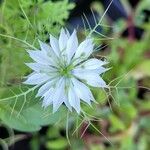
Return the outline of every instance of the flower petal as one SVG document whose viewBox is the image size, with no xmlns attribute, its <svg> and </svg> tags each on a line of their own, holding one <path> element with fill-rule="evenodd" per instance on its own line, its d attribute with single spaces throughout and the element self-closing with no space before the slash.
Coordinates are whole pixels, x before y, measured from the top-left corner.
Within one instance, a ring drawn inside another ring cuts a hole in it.
<svg viewBox="0 0 150 150">
<path fill-rule="evenodd" d="M 64 84 L 65 86 L 64 82 L 64 78 L 61 78 L 58 82 L 58 83 L 55 89 L 53 100 L 53 113 L 57 111 L 60 106 L 63 102 L 64 98 Z"/>
<path fill-rule="evenodd" d="M 73 87 L 73 85 L 70 85 L 69 91 L 68 94 L 68 98 L 70 105 L 78 112 L 76 113 L 80 113 L 80 100 L 78 96 L 77 96 Z"/>
<path fill-rule="evenodd" d="M 107 86 L 104 80 L 97 74 L 93 75 L 92 79 L 91 76 L 87 76 L 86 79 L 87 77 L 87 84 L 88 84 L 94 87 L 101 87 L 106 88 Z"/>
<path fill-rule="evenodd" d="M 58 41 L 54 36 L 50 35 L 50 44 L 53 50 L 58 57 L 60 53 L 59 46 L 59 42 Z"/>
<path fill-rule="evenodd" d="M 99 68 L 92 70 L 93 72 L 99 74 L 99 75 L 109 70 L 110 68 L 99 67 Z"/>
<path fill-rule="evenodd" d="M 50 45 L 47 44 L 41 41 L 40 42 L 39 40 L 40 46 L 42 50 L 49 58 L 51 62 L 51 64 L 54 64 L 52 65 L 57 66 L 58 60 L 58 58 L 56 54 L 50 46 Z"/>
<path fill-rule="evenodd" d="M 44 98 L 43 101 L 42 106 L 45 107 L 49 106 L 51 103 L 52 105 L 54 93 L 54 90 L 55 89 L 51 88 L 44 94 Z"/>
<path fill-rule="evenodd" d="M 78 47 L 78 41 L 76 33 L 76 30 L 74 30 L 74 31 L 70 37 L 67 43 L 67 44 L 66 52 L 68 57 L 68 61 L 69 63 L 72 57 L 75 53 Z"/>
<path fill-rule="evenodd" d="M 77 67 L 72 71 L 75 73 L 92 73 L 101 74 L 107 71 L 108 70 L 110 70 L 103 67 L 100 67 L 96 69 L 85 69 Z"/>
<path fill-rule="evenodd" d="M 39 96 L 44 96 L 45 93 L 50 89 L 51 89 L 51 88 L 54 83 L 54 81 L 52 80 L 46 83 L 40 87 L 36 96 L 38 97 Z"/>
<path fill-rule="evenodd" d="M 91 59 L 90 59 L 86 61 L 80 65 L 82 68 L 89 69 L 96 69 L 102 66 L 103 65 L 107 64 L 107 62 L 105 61 L 100 60 L 93 58 Z"/>
<path fill-rule="evenodd" d="M 78 48 L 75 54 L 75 57 L 73 58 L 84 58 L 80 60 L 82 61 L 84 59 L 88 58 L 91 54 L 93 50 L 93 46 L 92 39 L 87 39 L 81 43 Z"/>
<path fill-rule="evenodd" d="M 41 64 L 49 64 L 50 63 L 51 65 L 51 62 L 49 58 L 45 55 L 46 54 L 41 51 L 37 50 L 33 51 L 34 50 L 27 50 L 27 51 L 32 59 L 37 62 Z"/>
<path fill-rule="evenodd" d="M 77 66 L 76 66 L 74 70 L 78 71 L 79 72 L 85 72 L 85 70 L 88 74 L 88 72 L 92 73 L 91 72 L 99 74 L 106 72 L 108 70 L 110 70 L 103 67 L 101 66 L 106 64 L 109 62 L 99 60 L 94 58 L 91 59 L 90 59 Z"/>
<path fill-rule="evenodd" d="M 72 110 L 72 108 L 66 95 L 64 98 L 64 103 L 71 112 Z"/>
<path fill-rule="evenodd" d="M 34 74 L 33 74 L 30 76 L 28 78 L 24 83 L 24 84 L 35 85 L 41 84 L 45 82 L 51 78 L 48 76 L 48 75 L 40 73 L 36 73 Z"/>
<path fill-rule="evenodd" d="M 37 72 L 39 72 L 43 70 L 43 71 L 46 70 L 52 70 L 52 68 L 54 72 L 54 69 L 57 70 L 54 68 L 47 65 L 36 63 L 24 63 L 33 70 Z"/>
<path fill-rule="evenodd" d="M 59 45 L 60 51 L 64 50 L 66 48 L 68 39 L 69 38 L 67 34 L 63 28 L 62 28 L 60 33 L 59 40 Z"/>
<path fill-rule="evenodd" d="M 48 53 L 52 50 L 50 46 L 50 45 L 47 44 L 39 40 L 39 45 L 40 43 L 41 50 L 47 54 Z"/>
<path fill-rule="evenodd" d="M 85 72 L 80 72 L 74 71 L 73 74 L 78 78 L 82 80 L 85 80 L 87 83 L 88 84 L 94 87 L 107 87 L 107 86 L 104 80 L 96 73 L 91 72 L 90 74 L 88 71 L 88 74 L 85 70 Z"/>
<path fill-rule="evenodd" d="M 74 78 L 72 78 L 72 83 L 73 81 L 74 88 L 76 92 L 76 93 L 80 98 L 81 99 L 90 105 L 92 103 L 90 102 L 91 100 L 94 101 L 94 98 L 90 90 L 86 85 Z"/>
</svg>

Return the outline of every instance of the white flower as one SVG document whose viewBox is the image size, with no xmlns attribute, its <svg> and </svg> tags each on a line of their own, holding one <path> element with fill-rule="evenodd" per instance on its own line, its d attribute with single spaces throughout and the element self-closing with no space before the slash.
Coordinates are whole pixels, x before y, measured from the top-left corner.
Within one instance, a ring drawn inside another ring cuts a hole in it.
<svg viewBox="0 0 150 150">
<path fill-rule="evenodd" d="M 107 62 L 92 58 L 88 59 L 93 51 L 93 44 L 92 39 L 88 38 L 81 43 L 79 45 L 75 29 L 71 36 L 67 30 L 62 29 L 58 40 L 50 34 L 50 45 L 39 41 L 41 50 L 28 50 L 29 56 L 36 62 L 26 64 L 33 70 L 33 72 L 24 83 L 26 84 L 39 86 L 40 87 L 38 91 L 37 96 L 41 96 L 43 99 L 43 106 L 46 107 L 52 104 L 53 106 L 53 112 L 56 112 L 63 102 L 71 111 L 73 107 L 79 114 L 80 110 L 80 101 L 82 100 L 90 105 L 91 101 L 94 101 L 94 98 L 88 86 L 99 87 L 103 88 L 107 86 L 105 82 L 99 75 L 103 73 L 107 70 L 103 66 Z"/>
</svg>

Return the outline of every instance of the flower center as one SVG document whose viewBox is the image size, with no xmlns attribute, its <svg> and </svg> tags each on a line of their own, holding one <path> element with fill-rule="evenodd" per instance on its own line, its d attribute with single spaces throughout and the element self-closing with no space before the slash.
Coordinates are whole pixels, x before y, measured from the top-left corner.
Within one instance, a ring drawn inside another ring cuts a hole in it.
<svg viewBox="0 0 150 150">
<path fill-rule="evenodd" d="M 67 66 L 62 68 L 60 68 L 60 72 L 61 76 L 71 77 L 72 75 L 71 76 L 71 71 L 73 68 L 73 66 L 71 65 Z"/>
</svg>

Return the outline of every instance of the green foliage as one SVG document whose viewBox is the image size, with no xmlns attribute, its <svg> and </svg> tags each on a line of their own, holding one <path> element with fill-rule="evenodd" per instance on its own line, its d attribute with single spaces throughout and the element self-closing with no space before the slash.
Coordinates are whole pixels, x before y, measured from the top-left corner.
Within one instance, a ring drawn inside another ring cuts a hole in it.
<svg viewBox="0 0 150 150">
<path fill-rule="evenodd" d="M 68 141 L 64 138 L 60 138 L 57 140 L 53 140 L 52 142 L 52 140 L 47 143 L 47 148 L 50 149 L 65 149 L 68 145 Z"/>
<path fill-rule="evenodd" d="M 0 22 L 0 36 L 1 38 L 0 43 L 1 47 L 0 56 L 1 64 L 0 75 L 2 79 L 1 82 L 2 85 L 10 84 L 15 81 L 26 74 L 30 70 L 23 63 L 29 61 L 28 55 L 27 57 L 26 49 L 33 49 L 34 44 L 38 49 L 37 39 L 49 40 L 49 33 L 57 34 L 61 26 L 65 25 L 65 21 L 68 17 L 69 13 L 68 11 L 73 8 L 74 4 L 68 2 L 67 0 L 54 2 L 50 1 L 44 2 L 44 0 L 40 0 L 36 1 L 32 0 L 31 1 L 17 0 L 13 0 L 13 6 L 12 4 L 12 0 L 4 0 L 0 7 L 0 15 L 1 13 Z M 30 46 L 26 44 L 31 42 Z M 17 38 L 21 39 L 18 42 Z M 15 39 L 12 38 L 15 37 Z"/>
<path fill-rule="evenodd" d="M 34 99 L 37 91 L 33 89 L 32 88 L 27 90 L 24 93 L 22 89 L 20 89 L 20 94 L 18 94 L 16 93 L 19 93 L 18 87 L 16 87 L 12 89 L 9 90 L 14 91 L 12 92 L 17 94 L 16 95 L 11 95 L 13 94 L 9 92 L 8 93 L 7 88 L 2 91 L 3 96 L 10 95 L 10 97 L 6 98 L 1 98 L 0 103 L 0 117 L 3 123 L 4 123 L 10 127 L 11 128 L 16 129 L 22 131 L 31 132 L 40 130 L 42 125 L 43 126 L 52 124 L 54 124 L 62 119 L 61 115 L 64 115 L 64 117 L 66 113 L 63 107 L 56 113 L 54 114 L 50 111 L 52 110 L 51 107 L 45 108 L 47 109 L 42 108 L 42 105 L 39 98 Z"/>
<path fill-rule="evenodd" d="M 146 92 L 142 92 L 142 97 L 138 96 L 142 87 L 149 87 L 150 69 L 149 52 L 150 48 L 149 44 L 150 34 L 150 23 L 143 23 L 142 10 L 148 7 L 149 0 L 142 0 L 135 11 L 137 17 L 134 17 L 134 23 L 145 30 L 141 40 L 134 39 L 131 41 L 129 37 L 124 38 L 121 36 L 126 27 L 127 23 L 123 20 L 114 23 L 113 33 L 119 36 L 118 38 L 111 39 L 111 43 L 107 38 L 104 43 L 109 45 L 109 49 L 105 49 L 111 69 L 104 76 L 110 86 L 110 89 L 104 90 L 97 88 L 93 88 L 92 91 L 97 102 L 92 104 L 92 108 L 81 103 L 83 110 L 80 115 L 76 115 L 73 113 L 68 113 L 63 106 L 57 113 L 52 114 L 52 107 L 42 108 L 41 99 L 35 97 L 37 90 L 32 87 L 21 87 L 22 78 L 29 74 L 30 70 L 26 67 L 24 63 L 30 61 L 25 49 L 34 49 L 39 47 L 37 39 L 40 39 L 46 41 L 49 39 L 49 33 L 57 35 L 61 26 L 65 26 L 65 22 L 69 15 L 69 11 L 75 6 L 66 0 L 58 1 L 30 0 L 13 0 L 13 6 L 12 4 L 12 0 L 3 0 L 0 5 L 0 78 L 0 119 L 1 123 L 6 125 L 10 128 L 26 132 L 31 132 L 33 136 L 30 144 L 33 150 L 39 150 L 40 144 L 44 145 L 48 149 L 63 149 L 80 150 L 87 148 L 93 150 L 150 150 L 150 119 L 149 115 L 150 111 L 149 93 L 147 88 Z M 48 128 L 46 133 L 42 135 L 38 132 L 44 125 Z M 102 39 L 97 36 L 99 40 L 95 40 L 98 45 L 103 44 Z M 103 55 L 102 51 L 97 54 Z M 68 144 L 70 140 L 71 146 Z M 140 81 L 141 86 L 138 86 Z"/>
<path fill-rule="evenodd" d="M 72 3 L 68 3 L 68 0 L 58 1 L 56 2 L 40 0 L 35 1 L 35 0 L 26 1 L 22 0 L 13 0 L 13 6 L 12 4 L 12 0 L 4 0 L 0 5 L 0 46 L 0 78 L 1 76 L 0 85 L 0 120 L 9 127 L 17 130 L 29 132 L 37 131 L 41 129 L 41 126 L 50 125 L 54 124 L 62 119 L 61 115 L 65 115 L 66 113 L 63 106 L 58 113 L 52 114 L 52 108 L 50 107 L 44 109 L 39 98 L 35 98 L 36 92 L 35 88 L 27 87 L 21 87 L 22 78 L 27 75 L 31 71 L 25 65 L 24 63 L 30 61 L 29 57 L 27 54 L 26 49 L 34 49 L 38 48 L 37 39 L 48 40 L 49 38 L 49 33 L 57 35 L 59 31 L 60 27 L 65 25 L 65 20 L 68 18 L 69 12 L 74 6 Z"/>
</svg>

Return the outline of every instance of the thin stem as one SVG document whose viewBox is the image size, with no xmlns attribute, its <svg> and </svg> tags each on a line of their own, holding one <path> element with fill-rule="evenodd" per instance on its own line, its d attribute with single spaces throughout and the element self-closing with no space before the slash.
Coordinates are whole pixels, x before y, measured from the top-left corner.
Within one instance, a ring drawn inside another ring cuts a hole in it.
<svg viewBox="0 0 150 150">
<path fill-rule="evenodd" d="M 35 50 L 38 49 L 36 48 L 32 45 L 23 40 L 19 39 L 9 35 L 0 34 L 0 36 L 8 38 L 13 39 L 22 43 L 26 45 Z"/>
<path fill-rule="evenodd" d="M 110 4 L 108 6 L 100 19 L 98 23 L 90 32 L 88 36 L 92 36 L 91 35 L 96 29 L 100 24 L 101 26 L 101 23 L 104 17 L 111 5 L 113 1 L 114 0 L 111 0 Z"/>
<path fill-rule="evenodd" d="M 35 87 L 31 88 L 25 92 L 23 93 L 21 93 L 17 95 L 5 98 L 0 99 L 0 102 L 14 99 L 15 98 L 16 99 L 18 97 L 26 95 L 31 92 L 35 90 L 38 86 L 33 86 Z"/>
</svg>

